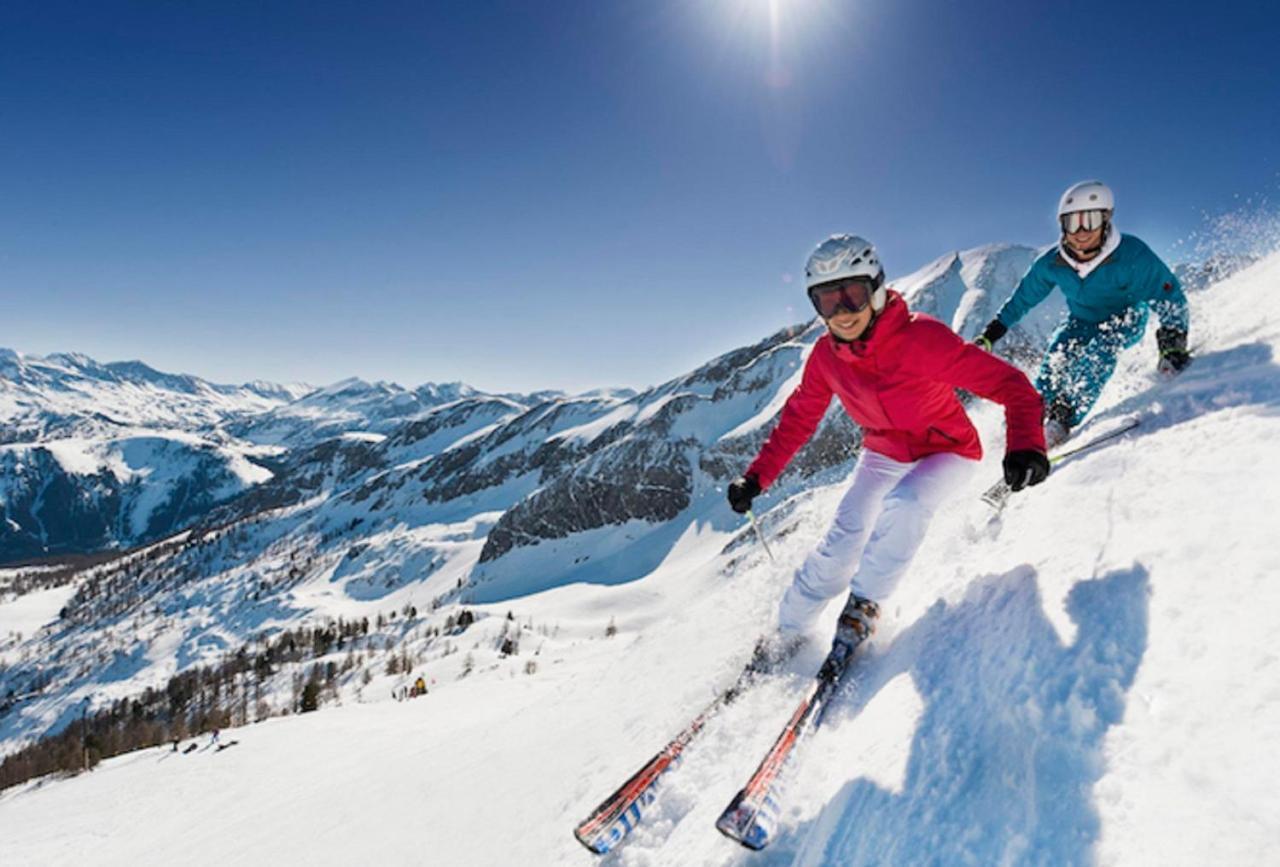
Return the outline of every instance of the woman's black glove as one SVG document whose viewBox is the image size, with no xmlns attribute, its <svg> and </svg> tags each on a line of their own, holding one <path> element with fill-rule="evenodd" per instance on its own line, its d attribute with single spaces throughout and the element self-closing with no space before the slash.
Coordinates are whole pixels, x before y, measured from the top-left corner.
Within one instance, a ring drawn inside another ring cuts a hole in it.
<svg viewBox="0 0 1280 867">
<path fill-rule="evenodd" d="M 973 341 L 980 347 L 989 352 L 993 349 L 995 343 L 1007 333 L 1008 328 L 997 319 L 993 319 L 986 327 L 981 335 L 980 335 Z"/>
<path fill-rule="evenodd" d="M 744 514 L 751 509 L 752 500 L 761 493 L 762 489 L 754 475 L 747 475 L 738 478 L 729 484 L 727 495 L 730 506 L 736 513 Z"/>
<path fill-rule="evenodd" d="M 1191 356 L 1187 348 L 1187 333 L 1180 330 L 1162 327 L 1157 330 L 1157 343 L 1160 354 L 1160 360 L 1158 364 L 1158 371 L 1162 374 L 1171 376 L 1181 372 L 1191 362 Z"/>
<path fill-rule="evenodd" d="M 1036 485 L 1044 481 L 1050 470 L 1050 463 L 1045 453 L 1034 450 L 1019 450 L 1008 453 L 1004 458 L 1003 467 L 1005 480 L 1013 492 L 1019 491 L 1026 487 Z"/>
</svg>

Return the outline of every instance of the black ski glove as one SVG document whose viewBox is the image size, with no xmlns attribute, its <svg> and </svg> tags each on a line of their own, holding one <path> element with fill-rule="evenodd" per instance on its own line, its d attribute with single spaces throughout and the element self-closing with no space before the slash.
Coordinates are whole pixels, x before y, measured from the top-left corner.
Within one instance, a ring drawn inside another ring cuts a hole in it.
<svg viewBox="0 0 1280 867">
<path fill-rule="evenodd" d="M 761 493 L 762 489 L 754 475 L 746 475 L 734 480 L 728 487 L 727 495 L 730 506 L 736 513 L 744 514 L 751 509 L 752 500 Z"/>
<path fill-rule="evenodd" d="M 1035 450 L 1019 450 L 1008 453 L 1003 460 L 1004 479 L 1013 492 L 1019 491 L 1026 487 L 1039 484 L 1047 478 L 1050 470 L 1050 463 L 1045 453 Z"/>
<path fill-rule="evenodd" d="M 1158 364 L 1158 372 L 1167 376 L 1173 376 L 1185 369 L 1191 361 L 1191 356 L 1186 347 L 1187 341 L 1187 333 L 1180 330 L 1162 327 L 1157 330 L 1157 342 L 1160 354 L 1160 360 Z"/>
<path fill-rule="evenodd" d="M 988 352 L 993 350 L 994 344 L 1004 336 L 1009 329 L 997 319 L 993 319 L 986 327 L 982 333 L 973 342 Z"/>
</svg>

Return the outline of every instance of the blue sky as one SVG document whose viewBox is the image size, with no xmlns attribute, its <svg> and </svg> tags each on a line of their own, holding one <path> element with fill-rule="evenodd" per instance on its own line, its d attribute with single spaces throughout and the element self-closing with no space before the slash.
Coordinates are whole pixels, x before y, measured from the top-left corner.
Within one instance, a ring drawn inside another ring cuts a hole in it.
<svg viewBox="0 0 1280 867">
<path fill-rule="evenodd" d="M 892 275 L 910 272 L 949 250 L 998 241 L 1049 244 L 1057 195 L 1071 182 L 1098 175 L 1117 189 L 1117 222 L 1169 257 L 1210 216 L 1275 194 L 1280 178 L 1280 14 L 1272 3 L 950 2 L 939 0 L 577 0 L 570 2 L 102 3 L 16 2 L 0 6 L 0 344 L 35 354 L 71 350 L 234 382 L 255 378 L 323 384 L 348 376 L 416 383 L 461 380 L 491 391 L 653 384 L 810 315 L 796 276 L 809 249 L 830 232 L 855 231 L 876 241 Z"/>
</svg>

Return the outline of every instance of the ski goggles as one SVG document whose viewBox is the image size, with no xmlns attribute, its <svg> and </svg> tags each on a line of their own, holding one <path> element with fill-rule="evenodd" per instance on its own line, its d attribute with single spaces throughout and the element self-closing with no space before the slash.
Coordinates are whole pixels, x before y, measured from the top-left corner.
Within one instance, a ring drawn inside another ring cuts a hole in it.
<svg viewBox="0 0 1280 867">
<path fill-rule="evenodd" d="M 877 286 L 877 281 L 868 277 L 852 277 L 820 284 L 810 288 L 807 293 L 815 309 L 822 318 L 826 319 L 832 317 L 842 308 L 854 313 L 860 312 L 869 306 Z"/>
<path fill-rule="evenodd" d="M 1089 210 L 1069 213 L 1061 215 L 1060 222 L 1063 232 L 1067 234 L 1073 234 L 1080 231 L 1094 231 L 1103 227 L 1108 219 L 1108 211 L 1099 209 Z"/>
</svg>

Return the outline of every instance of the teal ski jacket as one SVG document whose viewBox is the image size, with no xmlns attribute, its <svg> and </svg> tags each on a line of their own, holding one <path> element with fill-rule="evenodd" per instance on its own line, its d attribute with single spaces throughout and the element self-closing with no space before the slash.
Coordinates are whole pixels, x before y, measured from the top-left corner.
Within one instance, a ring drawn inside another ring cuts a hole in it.
<svg viewBox="0 0 1280 867">
<path fill-rule="evenodd" d="M 1141 239 L 1122 233 L 1120 244 L 1108 257 L 1083 279 L 1065 259 L 1057 246 L 1038 257 L 995 316 L 1005 327 L 1012 327 L 1056 287 L 1062 292 L 1072 317 L 1086 323 L 1100 323 L 1132 307 L 1148 307 L 1155 312 L 1162 327 L 1187 332 L 1189 325 L 1187 301 L 1179 281 L 1161 259 Z"/>
</svg>

